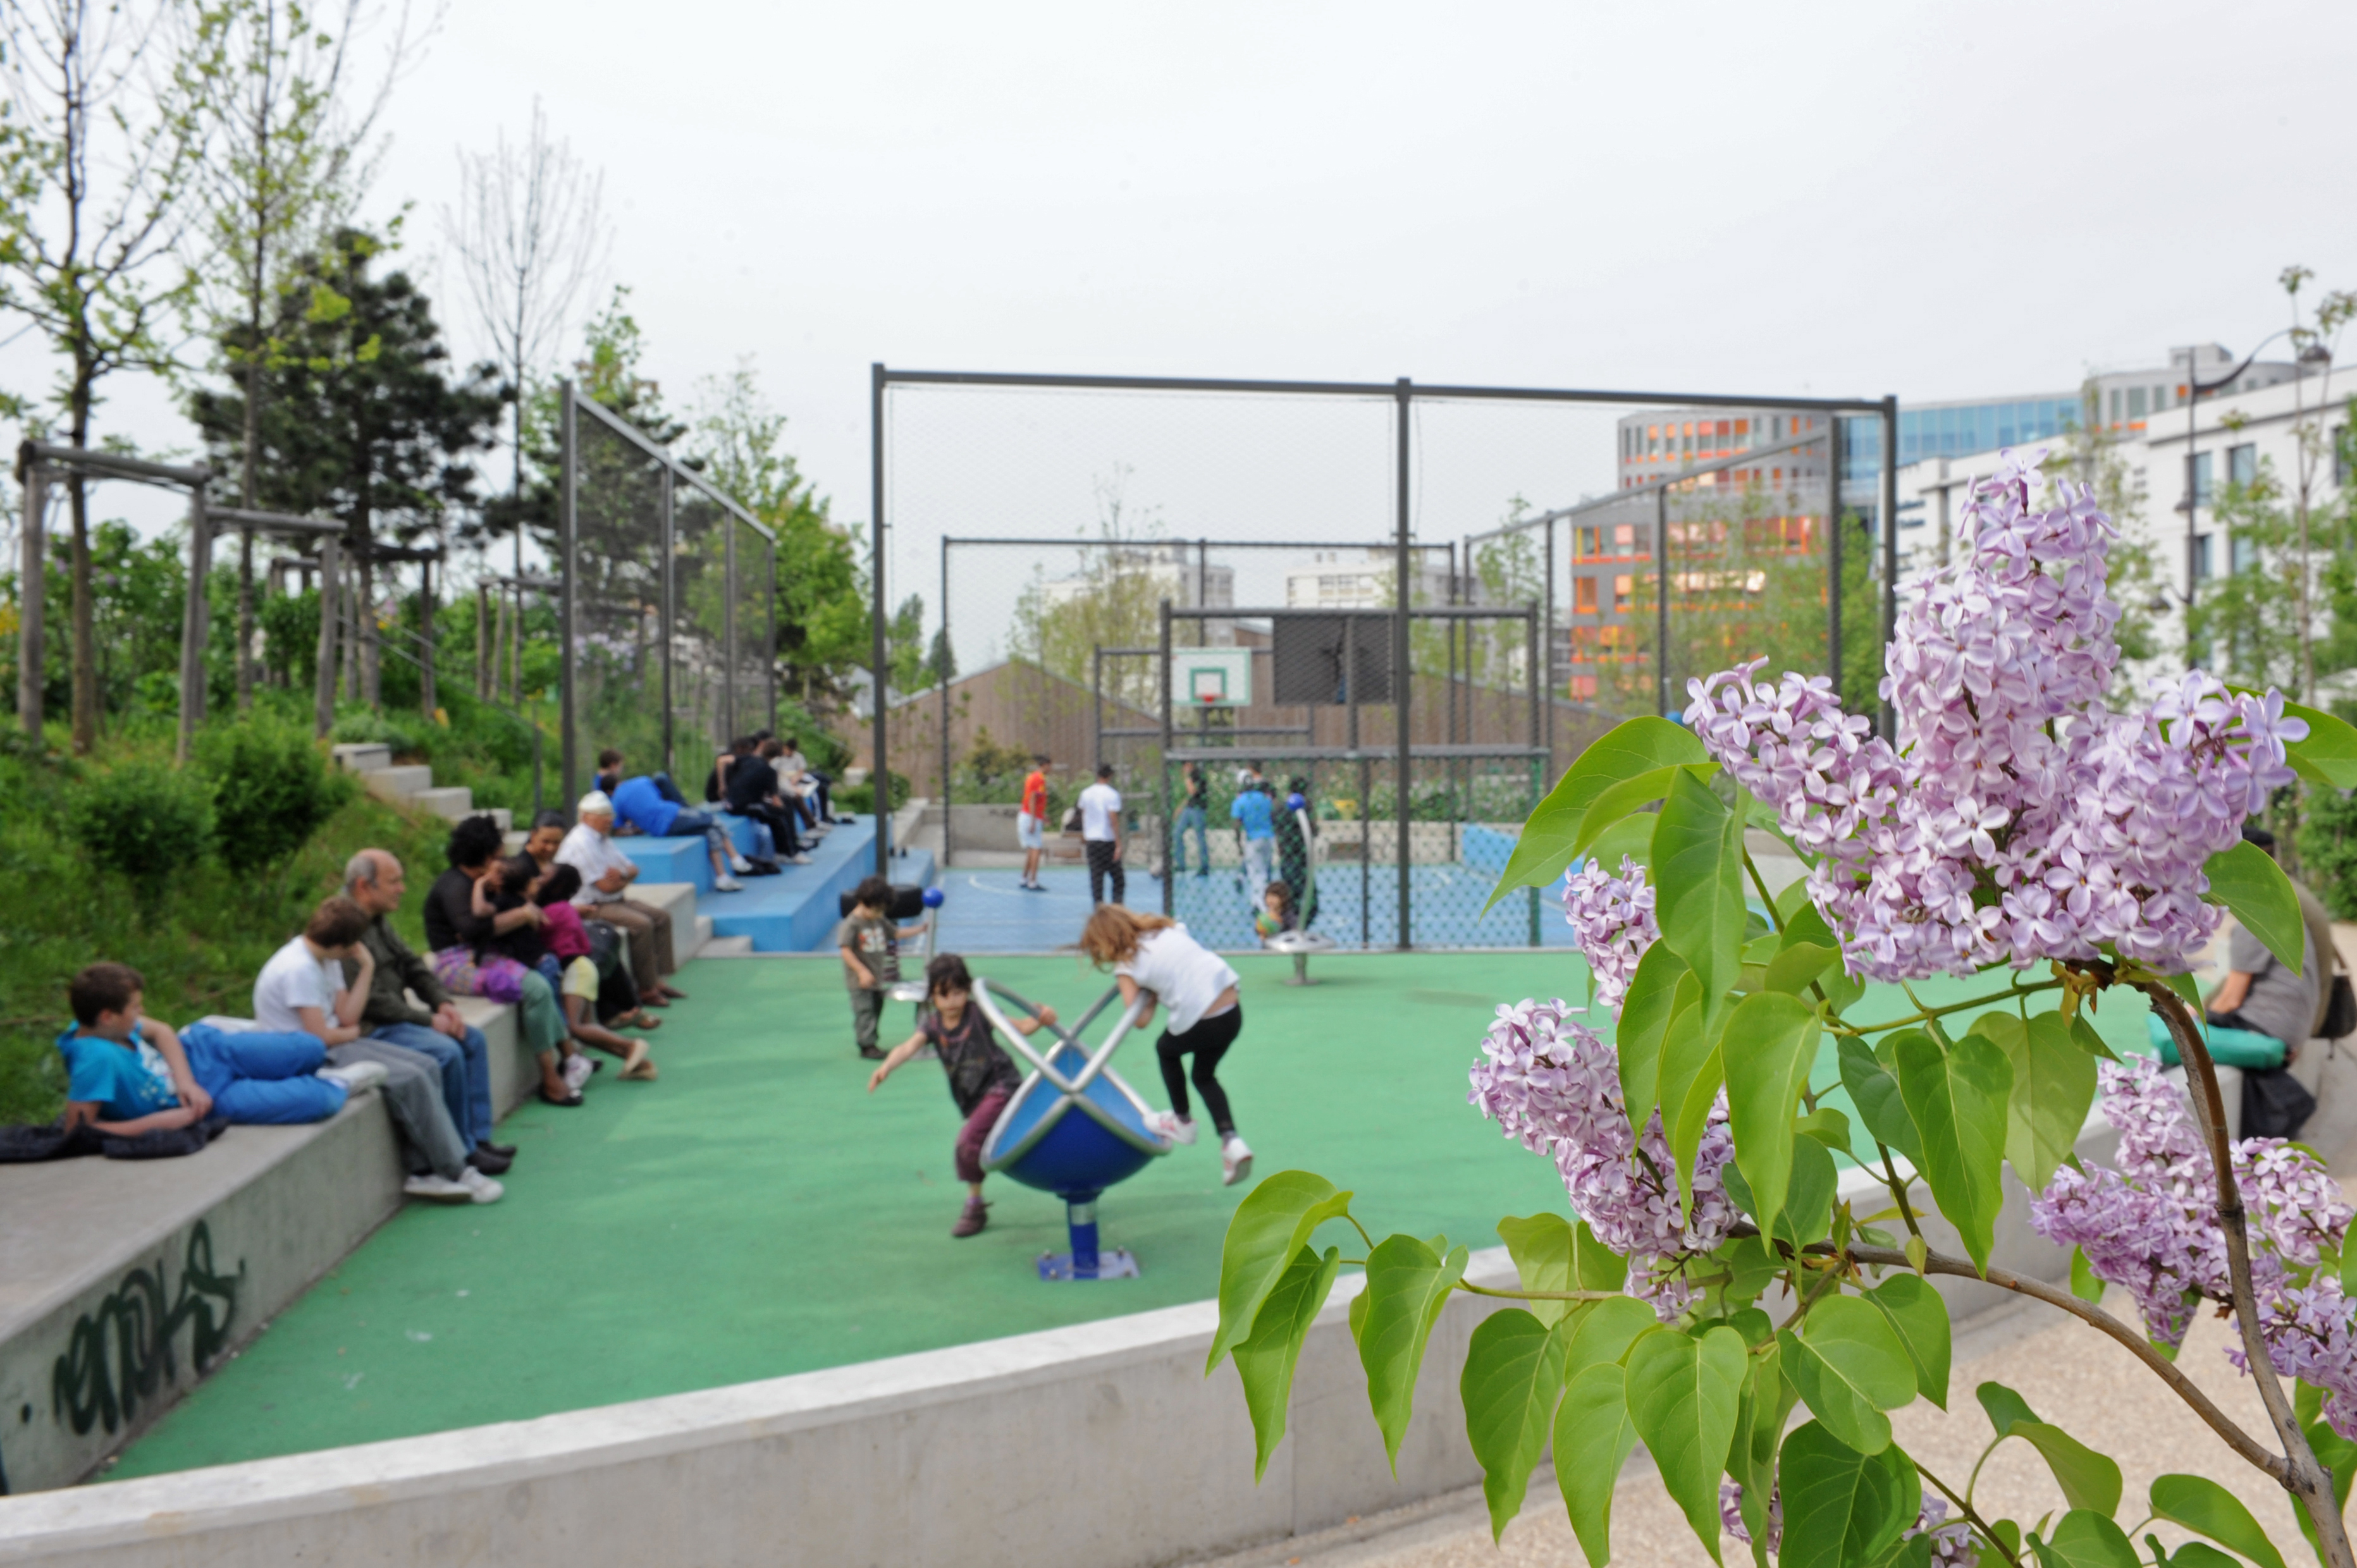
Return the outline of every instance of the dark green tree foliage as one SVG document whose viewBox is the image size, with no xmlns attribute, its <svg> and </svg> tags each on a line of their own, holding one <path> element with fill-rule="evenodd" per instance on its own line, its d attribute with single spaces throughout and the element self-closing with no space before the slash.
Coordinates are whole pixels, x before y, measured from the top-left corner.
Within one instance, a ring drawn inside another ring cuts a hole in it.
<svg viewBox="0 0 2357 1568">
<path fill-rule="evenodd" d="M 95 867 L 127 883 L 145 918 L 159 907 L 174 876 L 191 874 L 204 859 L 214 836 L 215 814 L 210 788 L 199 776 L 156 762 L 133 761 L 94 776 L 71 791 L 67 800 L 66 827 Z"/>
<path fill-rule="evenodd" d="M 91 609 L 96 651 L 96 688 L 102 712 L 117 714 L 141 707 L 142 680 L 153 676 L 170 684 L 160 711 L 176 712 L 180 621 L 187 581 L 184 542 L 168 536 L 142 542 L 128 522 L 110 519 L 91 529 Z M 58 636 L 45 640 L 42 673 L 45 714 L 65 717 L 71 703 L 71 640 Z M 48 604 L 65 605 L 70 593 L 70 563 L 60 553 L 45 562 Z M 0 639 L 0 677 L 13 693 L 19 648 L 14 635 Z M 0 575 L 0 598 L 15 601 L 16 573 Z"/>
<path fill-rule="evenodd" d="M 222 827 L 218 848 L 223 865 L 240 874 L 274 873 L 285 865 L 355 790 L 349 777 L 331 774 L 316 746 L 304 732 L 280 720 L 257 713 L 244 723 L 205 729 L 199 738 L 195 756 L 199 770 L 211 786 L 216 816 Z"/>
</svg>

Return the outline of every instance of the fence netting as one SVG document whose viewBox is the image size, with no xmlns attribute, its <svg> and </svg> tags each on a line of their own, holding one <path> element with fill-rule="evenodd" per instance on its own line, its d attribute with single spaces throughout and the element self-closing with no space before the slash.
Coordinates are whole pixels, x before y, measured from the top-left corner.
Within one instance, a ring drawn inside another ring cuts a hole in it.
<svg viewBox="0 0 2357 1568">
<path fill-rule="evenodd" d="M 664 650 L 668 637 L 665 592 L 664 471 L 646 452 L 604 424 L 586 415 L 578 419 L 575 455 L 576 506 L 568 579 L 575 631 L 570 648 L 572 746 L 584 774 L 603 747 L 620 748 L 637 771 L 669 766 L 670 734 Z M 568 778 L 565 790 L 569 797 L 581 779 Z"/>
</svg>

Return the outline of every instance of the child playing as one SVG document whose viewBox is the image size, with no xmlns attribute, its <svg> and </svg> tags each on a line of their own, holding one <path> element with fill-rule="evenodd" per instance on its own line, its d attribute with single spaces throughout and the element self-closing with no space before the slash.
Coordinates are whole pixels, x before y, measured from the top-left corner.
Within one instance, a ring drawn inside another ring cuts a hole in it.
<svg viewBox="0 0 2357 1568">
<path fill-rule="evenodd" d="M 1297 925 L 1291 889 L 1285 882 L 1271 882 L 1264 891 L 1262 909 L 1255 915 L 1254 923 L 1256 934 L 1264 943 L 1275 936 L 1296 929 Z"/>
<path fill-rule="evenodd" d="M 928 1044 L 936 1047 L 952 1098 L 963 1121 L 953 1149 L 956 1172 L 969 1187 L 969 1197 L 951 1234 L 961 1239 L 978 1234 L 987 1225 L 980 1151 L 1020 1080 L 1016 1068 L 979 1008 L 972 1005 L 973 983 L 963 960 L 956 954 L 936 955 L 926 966 L 928 1003 L 918 1014 L 917 1033 L 885 1055 L 868 1080 L 870 1093 Z M 1057 1019 L 1052 1007 L 1042 1007 L 1037 1016 L 1009 1020 L 1026 1036 Z"/>
<path fill-rule="evenodd" d="M 839 921 L 833 939 L 842 957 L 853 1015 L 857 1054 L 864 1059 L 881 1060 L 885 1055 L 878 1043 L 878 1027 L 883 1003 L 889 987 L 899 979 L 898 940 L 920 935 L 922 926 L 898 927 L 888 918 L 893 892 L 884 878 L 872 875 L 862 880 L 853 891 L 853 911 Z"/>
<path fill-rule="evenodd" d="M 1169 1008 L 1170 1025 L 1157 1040 L 1157 1056 L 1173 1110 L 1148 1117 L 1147 1128 L 1174 1144 L 1192 1144 L 1196 1139 L 1181 1057 L 1194 1054 L 1192 1079 L 1221 1137 L 1224 1183 L 1231 1186 L 1248 1177 L 1254 1154 L 1236 1133 L 1226 1093 L 1216 1079 L 1216 1066 L 1240 1035 L 1243 1020 L 1236 972 L 1166 916 L 1135 913 L 1119 905 L 1101 905 L 1088 918 L 1078 945 L 1101 968 L 1113 966 L 1126 1006 L 1145 993 L 1148 1001 L 1137 1022 L 1141 1029 L 1150 1021 L 1157 1002 Z"/>
<path fill-rule="evenodd" d="M 144 977 L 124 963 L 97 962 L 83 968 L 69 984 L 68 998 L 76 1024 L 55 1042 L 69 1069 L 66 1129 L 89 1122 L 103 1134 L 124 1137 L 189 1126 L 215 1114 L 244 1124 L 292 1124 L 321 1121 L 343 1108 L 350 1085 L 381 1076 L 324 1068 L 326 1048 L 312 1034 L 230 1033 L 199 1023 L 183 1033 L 143 1015 Z"/>
<path fill-rule="evenodd" d="M 560 864 L 533 880 L 531 897 L 542 910 L 542 936 L 550 953 L 564 966 L 559 992 L 572 1037 L 586 1046 L 594 1047 L 625 1060 L 619 1075 L 624 1079 L 651 1080 L 659 1077 L 646 1041 L 625 1037 L 604 1026 L 595 1013 L 601 983 L 586 925 L 569 901 L 581 888 L 577 868 Z"/>
</svg>

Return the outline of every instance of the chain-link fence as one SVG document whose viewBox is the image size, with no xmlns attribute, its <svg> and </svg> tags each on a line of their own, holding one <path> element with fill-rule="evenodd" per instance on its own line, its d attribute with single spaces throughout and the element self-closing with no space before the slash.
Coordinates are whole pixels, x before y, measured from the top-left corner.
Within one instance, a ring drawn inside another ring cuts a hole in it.
<svg viewBox="0 0 2357 1568">
<path fill-rule="evenodd" d="M 1888 592 L 1883 483 L 1835 493 L 1843 428 L 1891 418 L 1889 401 L 1756 400 L 1392 386 L 1062 379 L 898 372 L 877 370 L 877 515 L 892 629 L 885 741 L 891 769 L 940 807 L 941 850 L 950 865 L 996 865 L 1033 756 L 1053 758 L 1051 832 L 1101 762 L 1142 811 L 1129 854 L 1145 869 L 1188 865 L 1164 896 L 1174 913 L 1243 940 L 1252 913 L 1237 880 L 1243 854 L 1224 816 L 1238 768 L 1257 757 L 1278 787 L 1299 776 L 1316 805 L 1318 929 L 1347 944 L 1486 945 L 1554 940 L 1521 896 L 1480 911 L 1526 811 L 1592 738 L 1630 715 L 1682 708 L 1685 679 L 1755 656 L 1814 675 L 1841 662 L 1849 696 L 1870 706 Z M 1406 660 L 1405 737 L 1394 702 L 1279 702 L 1276 641 L 1287 615 L 1307 610 L 1359 622 L 1386 676 Z M 1226 650 L 1243 700 L 1188 702 L 1165 746 L 1158 709 L 1185 660 L 1160 660 L 1158 617 L 1171 606 L 1173 647 Z M 1162 794 L 1189 760 L 1232 783 L 1210 800 L 1211 875 L 1194 877 L 1194 845 L 1176 863 Z"/>
<path fill-rule="evenodd" d="M 734 736 L 774 723 L 774 536 L 661 446 L 568 385 L 563 390 L 560 519 L 565 634 L 563 793 L 573 798 L 603 748 L 620 749 L 634 770 L 669 769 L 686 789 L 699 782 L 714 754 Z"/>
</svg>

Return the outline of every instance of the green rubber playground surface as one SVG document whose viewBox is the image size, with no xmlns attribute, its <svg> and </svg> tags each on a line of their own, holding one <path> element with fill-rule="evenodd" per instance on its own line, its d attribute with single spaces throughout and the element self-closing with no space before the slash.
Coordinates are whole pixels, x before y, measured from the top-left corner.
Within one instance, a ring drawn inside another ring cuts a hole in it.
<svg viewBox="0 0 2357 1568">
<path fill-rule="evenodd" d="M 1221 1239 L 1243 1188 L 1223 1188 L 1210 1139 L 1156 1162 L 1099 1202 L 1103 1245 L 1135 1251 L 1142 1278 L 1085 1284 L 1041 1283 L 1033 1259 L 1065 1245 L 1059 1201 L 994 1176 L 992 1225 L 980 1238 L 949 1238 L 963 1194 L 951 1165 L 957 1118 L 937 1065 L 912 1061 L 870 1098 L 835 964 L 806 961 L 694 963 L 680 981 L 692 996 L 654 1036 L 661 1081 L 630 1085 L 601 1072 L 580 1110 L 529 1104 L 502 1123 L 501 1138 L 523 1149 L 497 1206 L 409 1206 L 127 1452 L 112 1479 L 500 1422 L 837 1366 L 1212 1297 Z M 1499 999 L 1586 993 L 1585 968 L 1574 953 L 1331 956 L 1314 966 L 1323 983 L 1306 991 L 1283 985 L 1286 960 L 1242 957 L 1247 1026 L 1221 1070 L 1260 1175 L 1304 1166 L 1351 1188 L 1368 1227 L 1496 1245 L 1495 1219 L 1562 1206 L 1553 1165 L 1509 1144 L 1466 1104 L 1466 1071 Z M 1106 983 L 1074 959 L 990 958 L 975 969 L 1075 1017 Z M 2141 1000 L 2108 1001 L 2098 1024 L 2116 1047 L 2142 1049 Z M 1114 1063 L 1150 1102 L 1165 1102 L 1150 1051 L 1140 1040 Z M 1878 988 L 1851 1016 L 1878 1020 L 1911 1010 L 1896 988 Z M 1925 1002 L 1977 993 L 1954 982 L 1917 986 Z M 906 1033 L 910 1009 L 891 1006 L 887 1027 Z"/>
</svg>

